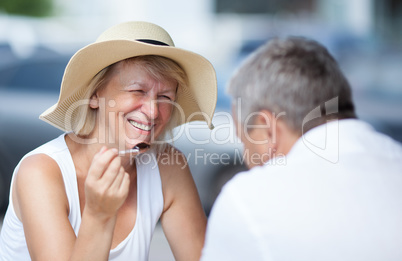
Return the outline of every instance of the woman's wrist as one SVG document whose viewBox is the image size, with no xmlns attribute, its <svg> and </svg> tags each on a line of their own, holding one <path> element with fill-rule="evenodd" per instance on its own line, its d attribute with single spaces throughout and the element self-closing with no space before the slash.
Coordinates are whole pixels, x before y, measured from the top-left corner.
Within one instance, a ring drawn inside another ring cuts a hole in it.
<svg viewBox="0 0 402 261">
<path fill-rule="evenodd" d="M 74 250 L 72 260 L 107 260 L 112 243 L 114 229 L 116 221 L 116 216 L 107 216 L 97 213 L 88 210 L 84 208 L 80 228 Z"/>
<path fill-rule="evenodd" d="M 114 227 L 115 221 L 116 223 L 117 213 L 113 215 L 112 215 L 108 213 L 103 213 L 92 210 L 88 208 L 84 208 L 82 216 L 82 222 L 87 221 L 87 223 L 91 224 L 91 226 L 101 226 L 102 228 L 106 228 L 106 226 L 110 226 Z"/>
</svg>

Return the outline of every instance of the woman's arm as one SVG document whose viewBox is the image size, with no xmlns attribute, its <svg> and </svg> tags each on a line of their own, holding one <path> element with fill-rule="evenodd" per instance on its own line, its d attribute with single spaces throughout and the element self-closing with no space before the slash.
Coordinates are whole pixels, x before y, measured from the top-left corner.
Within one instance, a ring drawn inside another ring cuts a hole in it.
<svg viewBox="0 0 402 261">
<path fill-rule="evenodd" d="M 22 221 L 29 252 L 33 260 L 107 260 L 110 249 L 114 226 L 116 213 L 127 196 L 129 180 L 128 176 L 120 166 L 120 160 L 115 151 L 103 148 L 94 158 L 85 183 L 85 198 L 86 202 L 82 216 L 81 226 L 77 238 L 68 220 L 69 206 L 60 170 L 56 162 L 48 156 L 41 154 L 31 156 L 23 160 L 15 180 L 13 193 L 14 205 L 18 218 Z"/>
<path fill-rule="evenodd" d="M 202 207 L 198 192 L 192 177 L 186 160 L 183 154 L 172 147 L 169 152 L 165 152 L 168 157 L 175 157 L 165 163 L 159 163 L 161 175 L 164 198 L 164 211 L 161 217 L 161 223 L 168 241 L 176 260 L 199 260 L 204 242 L 206 226 L 206 217 Z"/>
</svg>

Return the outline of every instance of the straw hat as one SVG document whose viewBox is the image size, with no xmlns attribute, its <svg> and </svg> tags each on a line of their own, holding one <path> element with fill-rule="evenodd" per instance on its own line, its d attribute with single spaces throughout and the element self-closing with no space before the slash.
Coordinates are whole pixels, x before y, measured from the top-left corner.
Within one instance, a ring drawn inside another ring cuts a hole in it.
<svg viewBox="0 0 402 261">
<path fill-rule="evenodd" d="M 215 110 L 217 98 L 217 87 L 215 70 L 209 61 L 203 57 L 195 53 L 175 47 L 170 35 L 162 28 L 154 24 L 146 22 L 127 22 L 115 26 L 105 31 L 95 42 L 79 50 L 70 60 L 65 70 L 63 78 L 58 102 L 40 115 L 40 119 L 64 131 L 71 131 L 71 122 L 74 118 L 71 108 L 82 99 L 89 82 L 101 70 L 114 63 L 131 57 L 145 55 L 158 55 L 172 59 L 182 67 L 188 76 L 189 86 L 181 90 L 176 101 L 185 114 L 181 118 L 179 124 L 197 120 L 206 121 L 209 127 L 213 128 L 211 121 Z"/>
</svg>

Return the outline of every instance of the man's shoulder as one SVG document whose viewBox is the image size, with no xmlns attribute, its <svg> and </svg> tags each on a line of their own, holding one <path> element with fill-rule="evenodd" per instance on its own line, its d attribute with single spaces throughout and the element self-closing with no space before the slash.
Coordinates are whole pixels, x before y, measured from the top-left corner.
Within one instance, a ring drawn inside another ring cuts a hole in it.
<svg viewBox="0 0 402 261">
<path fill-rule="evenodd" d="M 268 193 L 273 193 L 280 186 L 286 186 L 287 180 L 291 182 L 291 175 L 287 174 L 293 171 L 289 171 L 289 167 L 285 168 L 284 166 L 271 166 L 265 165 L 263 166 L 258 166 L 246 171 L 238 173 L 230 180 L 226 183 L 222 190 L 222 194 L 230 194 L 247 201 L 257 197 L 258 198 Z"/>
</svg>

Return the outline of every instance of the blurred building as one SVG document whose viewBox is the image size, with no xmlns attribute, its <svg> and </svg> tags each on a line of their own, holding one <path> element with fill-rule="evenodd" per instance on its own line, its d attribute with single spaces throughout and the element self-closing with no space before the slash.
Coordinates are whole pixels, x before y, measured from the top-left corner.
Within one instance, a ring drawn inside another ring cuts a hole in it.
<svg viewBox="0 0 402 261">
<path fill-rule="evenodd" d="M 19 37 L 25 36 L 24 41 L 72 43 L 87 43 L 93 41 L 105 28 L 120 22 L 130 20 L 146 20 L 160 24 L 172 34 L 178 46 L 195 50 L 218 62 L 229 55 L 245 41 L 254 39 L 261 40 L 277 35 L 302 33 L 308 36 L 319 35 L 342 31 L 351 35 L 361 37 L 371 37 L 375 36 L 382 41 L 397 41 L 402 40 L 401 34 L 397 33 L 402 31 L 402 1 L 398 0 L 249 0 L 172 0 L 167 2 L 162 0 L 120 0 L 116 1 L 104 0 L 89 0 L 85 1 L 75 0 L 66 1 L 60 0 L 53 0 L 54 4 L 53 17 L 41 19 L 31 19 L 23 25 L 19 24 L 17 30 L 10 30 L 9 25 L 14 26 L 18 21 L 6 22 L 12 18 L 6 14 L 0 17 L 0 39 L 7 35 L 15 41 L 15 37 L 11 32 L 18 32 Z M 321 38 L 329 37 L 325 35 Z"/>
<path fill-rule="evenodd" d="M 315 39 L 326 45 L 338 60 L 355 90 L 357 99 L 363 95 L 361 90 L 369 90 L 375 94 L 369 94 L 377 98 L 379 92 L 388 96 L 401 98 L 400 72 L 402 56 L 402 1 L 398 0 L 244 0 L 172 0 L 168 1 L 158 0 L 119 0 L 115 1 L 105 0 L 54 0 L 53 16 L 39 19 L 0 14 L 0 42 L 7 42 L 19 56 L 30 56 L 31 46 L 40 45 L 60 51 L 71 52 L 94 40 L 103 30 L 117 23 L 129 20 L 145 20 L 159 24 L 169 31 L 175 41 L 176 46 L 195 51 L 207 57 L 217 67 L 219 81 L 222 89 L 228 76 L 243 58 L 260 45 L 272 37 L 290 35 L 301 35 Z M 384 110 L 381 105 L 365 106 L 363 111 L 393 120 L 397 114 Z M 391 107 L 399 113 L 401 101 L 393 101 Z"/>
</svg>

